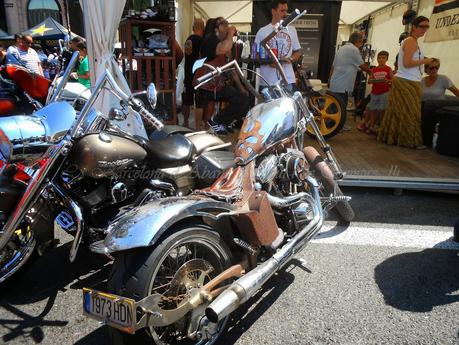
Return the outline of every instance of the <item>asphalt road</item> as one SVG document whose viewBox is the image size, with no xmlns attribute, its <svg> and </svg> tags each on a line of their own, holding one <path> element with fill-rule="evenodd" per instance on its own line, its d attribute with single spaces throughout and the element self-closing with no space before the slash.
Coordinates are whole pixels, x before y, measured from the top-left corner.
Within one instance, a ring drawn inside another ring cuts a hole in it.
<svg viewBox="0 0 459 345">
<path fill-rule="evenodd" d="M 349 227 L 341 226 L 331 214 L 323 232 L 294 260 L 272 279 L 253 299 L 234 314 L 227 332 L 219 344 L 440 344 L 459 344 L 459 246 L 451 241 L 452 225 L 459 217 L 459 196 L 453 195 L 405 191 L 402 196 L 396 196 L 389 190 L 348 189 L 357 217 Z M 55 344 L 106 345 L 106 327 L 81 315 L 81 287 L 103 288 L 110 269 L 110 262 L 83 250 L 74 264 L 67 263 L 68 245 L 62 245 L 38 260 L 14 280 L 0 288 L 0 344 Z"/>
</svg>

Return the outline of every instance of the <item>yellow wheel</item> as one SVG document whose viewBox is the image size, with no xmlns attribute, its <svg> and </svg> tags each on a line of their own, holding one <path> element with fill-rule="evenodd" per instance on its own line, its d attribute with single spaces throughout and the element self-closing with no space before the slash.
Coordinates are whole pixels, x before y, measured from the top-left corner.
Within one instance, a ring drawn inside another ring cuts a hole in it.
<svg viewBox="0 0 459 345">
<path fill-rule="evenodd" d="M 323 137 L 327 139 L 332 137 L 339 133 L 343 126 L 346 120 L 346 115 L 345 108 L 338 96 L 328 91 L 326 94 L 317 96 L 310 97 L 309 102 L 310 110 L 313 112 L 315 120 Z M 312 127 L 308 125 L 307 134 L 311 136 L 315 136 Z"/>
</svg>

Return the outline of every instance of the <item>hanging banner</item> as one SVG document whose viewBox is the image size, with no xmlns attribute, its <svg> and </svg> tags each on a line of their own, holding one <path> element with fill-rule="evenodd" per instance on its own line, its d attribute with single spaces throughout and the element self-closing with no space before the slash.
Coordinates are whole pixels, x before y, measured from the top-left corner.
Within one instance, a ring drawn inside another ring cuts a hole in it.
<svg viewBox="0 0 459 345">
<path fill-rule="evenodd" d="M 435 42 L 459 39 L 459 0 L 435 0 L 435 5 L 430 21 L 430 28 L 426 35 L 425 42 Z"/>
<path fill-rule="evenodd" d="M 302 50 L 303 57 L 302 64 L 304 69 L 313 72 L 313 77 L 317 79 L 319 63 L 319 56 L 321 44 L 322 32 L 322 26 L 323 14 L 308 14 L 299 19 L 294 23 Z"/>
</svg>

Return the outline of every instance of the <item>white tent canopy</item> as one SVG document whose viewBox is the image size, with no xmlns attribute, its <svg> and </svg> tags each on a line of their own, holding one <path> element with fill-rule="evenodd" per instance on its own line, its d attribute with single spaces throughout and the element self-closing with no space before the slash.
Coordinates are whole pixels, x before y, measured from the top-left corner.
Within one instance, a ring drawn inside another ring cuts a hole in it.
<svg viewBox="0 0 459 345">
<path fill-rule="evenodd" d="M 340 20 L 340 24 L 349 25 L 353 24 L 361 19 L 366 17 L 373 12 L 377 10 L 390 4 L 392 1 L 343 1 L 341 7 Z"/>
<path fill-rule="evenodd" d="M 117 83 L 126 93 L 130 94 L 129 87 L 117 64 L 113 56 L 116 34 L 125 4 L 126 0 L 80 0 L 84 15 L 86 38 L 91 80 L 91 85 L 94 86 L 97 78 L 103 74 L 105 70 L 109 70 Z M 139 115 L 132 112 L 126 121 L 119 123 L 120 127 L 131 133 L 146 137 L 145 129 Z M 119 101 L 112 95 L 108 91 L 104 90 L 98 98 L 93 106 L 100 112 L 105 115 L 111 107 L 119 105 Z"/>
</svg>

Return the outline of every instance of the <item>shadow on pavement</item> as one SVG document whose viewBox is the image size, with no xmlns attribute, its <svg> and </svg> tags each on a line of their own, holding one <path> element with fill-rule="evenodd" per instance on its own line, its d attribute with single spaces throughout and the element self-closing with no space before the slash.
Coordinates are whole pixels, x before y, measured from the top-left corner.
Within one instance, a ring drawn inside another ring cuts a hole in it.
<svg viewBox="0 0 459 345">
<path fill-rule="evenodd" d="M 219 343 L 227 345 L 233 344 L 240 338 L 243 333 L 252 327 L 258 319 L 260 317 L 267 312 L 269 312 L 269 309 L 282 294 L 295 280 L 295 276 L 288 271 L 291 265 L 297 266 L 302 264 L 293 259 L 290 264 L 276 275 L 272 277 L 256 295 L 250 299 L 237 310 L 233 313 L 227 329 L 220 339 Z"/>
<path fill-rule="evenodd" d="M 293 274 L 287 271 L 294 266 L 299 266 L 303 264 L 299 261 L 294 259 L 287 266 L 265 284 L 265 286 L 252 298 L 236 311 L 232 315 L 229 326 L 217 343 L 227 345 L 234 344 L 246 330 L 250 328 L 264 313 L 268 311 L 270 307 L 293 282 L 295 278 Z M 107 326 L 102 326 L 78 341 L 74 345 L 109 345 L 107 339 Z"/>
<path fill-rule="evenodd" d="M 52 296 L 50 296 L 42 312 L 37 316 L 30 315 L 9 304 L 2 302 L 0 303 L 0 307 L 23 320 L 4 319 L 0 319 L 0 326 L 2 326 L 9 331 L 9 332 L 2 336 L 3 342 L 11 341 L 19 337 L 26 339 L 30 339 L 35 343 L 41 343 L 44 339 L 44 333 L 42 327 L 63 327 L 67 325 L 69 321 L 47 321 L 45 318 L 52 308 L 56 298 L 57 292 Z M 28 340 L 27 343 L 31 343 Z"/>
<path fill-rule="evenodd" d="M 356 214 L 354 222 L 385 223 L 393 223 L 395 219 L 398 224 L 412 224 L 430 226 L 447 226 L 452 228 L 454 224 L 459 216 L 458 210 L 458 194 L 453 194 L 439 193 L 422 191 L 404 190 L 402 195 L 394 195 L 394 189 L 370 188 L 342 187 L 343 193 L 352 197 L 350 203 Z M 338 219 L 331 211 L 329 220 Z"/>
<path fill-rule="evenodd" d="M 402 254 L 393 256 L 380 264 L 375 269 L 375 280 L 384 297 L 385 303 L 400 310 L 423 313 L 431 311 L 434 307 L 453 303 L 459 301 L 459 259 L 458 252 L 453 250 L 447 250 L 427 249 L 420 252 Z"/>
<path fill-rule="evenodd" d="M 87 335 L 83 338 L 74 343 L 74 345 L 110 345 L 109 342 L 107 334 L 108 334 L 108 326 L 102 326 Z"/>
<path fill-rule="evenodd" d="M 0 287 L 0 301 L 15 304 L 30 304 L 48 298 L 56 293 L 56 291 L 65 291 L 67 285 L 74 282 L 69 288 L 75 289 L 79 289 L 81 284 L 78 282 L 87 280 L 93 284 L 106 278 L 110 267 L 108 259 L 103 256 L 94 254 L 81 247 L 75 262 L 70 263 L 68 259 L 69 249 L 68 245 L 62 245 L 48 252 L 42 257 L 37 258 L 32 262 L 28 263 L 24 270 L 19 271 L 10 281 Z"/>
<path fill-rule="evenodd" d="M 107 258 L 93 254 L 81 247 L 75 263 L 68 262 L 69 245 L 63 245 L 47 252 L 43 257 L 37 258 L 0 287 L 0 309 L 4 311 L 3 315 L 10 315 L 11 319 L 5 318 L 0 319 L 0 325 L 3 334 L 0 343 L 7 342 L 22 337 L 26 343 L 41 343 L 44 339 L 44 327 L 65 327 L 69 321 L 48 321 L 44 319 L 52 309 L 59 292 L 66 290 L 69 283 L 71 289 L 80 289 L 80 286 L 88 286 L 100 284 L 107 278 L 110 267 Z M 46 300 L 46 304 L 38 316 L 33 316 L 21 310 L 16 306 L 31 304 Z"/>
</svg>

